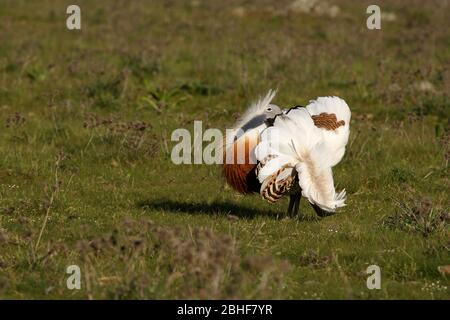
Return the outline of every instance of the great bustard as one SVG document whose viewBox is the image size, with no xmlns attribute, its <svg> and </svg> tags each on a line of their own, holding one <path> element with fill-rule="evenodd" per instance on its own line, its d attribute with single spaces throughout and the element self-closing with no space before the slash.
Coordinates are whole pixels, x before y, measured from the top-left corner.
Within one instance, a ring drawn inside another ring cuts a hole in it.
<svg viewBox="0 0 450 320">
<path fill-rule="evenodd" d="M 287 215 L 297 215 L 301 196 L 306 197 L 318 215 L 323 216 L 333 213 L 336 209 L 345 205 L 346 191 L 336 193 L 331 168 L 340 162 L 344 154 L 349 135 L 350 110 L 345 101 L 337 97 L 320 97 L 312 101 L 305 107 L 297 106 L 283 110 L 271 102 L 275 95 L 275 91 L 270 91 L 267 95 L 251 106 L 233 127 L 233 134 L 227 137 L 224 143 L 224 159 L 223 170 L 227 183 L 243 195 L 258 191 L 268 202 L 276 202 L 284 195 L 291 195 Z"/>
</svg>

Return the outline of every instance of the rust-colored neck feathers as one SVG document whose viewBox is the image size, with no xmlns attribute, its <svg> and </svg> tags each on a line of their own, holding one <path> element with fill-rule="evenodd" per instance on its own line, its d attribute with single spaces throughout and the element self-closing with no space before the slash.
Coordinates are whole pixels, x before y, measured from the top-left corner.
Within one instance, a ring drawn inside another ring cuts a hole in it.
<svg viewBox="0 0 450 320">
<path fill-rule="evenodd" d="M 244 136 L 233 143 L 230 147 L 225 150 L 223 170 L 227 183 L 234 189 L 240 193 L 245 194 L 253 192 L 259 192 L 260 185 L 257 179 L 255 171 L 256 165 L 256 161 L 252 156 L 255 148 L 259 141 L 257 135 L 253 136 Z"/>
</svg>

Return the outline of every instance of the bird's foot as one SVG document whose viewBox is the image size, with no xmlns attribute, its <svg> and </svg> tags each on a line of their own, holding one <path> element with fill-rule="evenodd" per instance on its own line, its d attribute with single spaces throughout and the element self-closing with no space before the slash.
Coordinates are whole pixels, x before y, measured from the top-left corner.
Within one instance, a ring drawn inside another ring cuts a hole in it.
<svg viewBox="0 0 450 320">
<path fill-rule="evenodd" d="M 332 212 L 321 209 L 320 207 L 316 205 L 312 205 L 314 209 L 314 210 L 318 216 L 322 218 L 325 217 L 331 216 L 335 214 L 336 214 L 336 212 Z"/>
</svg>

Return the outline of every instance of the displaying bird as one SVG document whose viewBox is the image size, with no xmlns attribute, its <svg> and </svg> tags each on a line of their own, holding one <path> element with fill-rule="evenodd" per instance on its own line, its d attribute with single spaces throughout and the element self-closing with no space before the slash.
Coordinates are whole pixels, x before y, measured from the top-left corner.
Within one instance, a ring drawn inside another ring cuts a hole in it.
<svg viewBox="0 0 450 320">
<path fill-rule="evenodd" d="M 224 175 L 228 184 L 240 193 L 245 194 L 253 192 L 259 192 L 260 184 L 256 176 L 256 168 L 257 162 L 254 150 L 260 141 L 260 133 L 269 126 L 268 121 L 283 112 L 280 107 L 270 103 L 277 92 L 270 90 L 266 95 L 258 101 L 252 104 L 242 116 L 237 121 L 230 132 L 226 137 L 224 143 L 224 156 L 223 167 Z"/>
<path fill-rule="evenodd" d="M 333 181 L 332 168 L 342 159 L 349 136 L 350 110 L 345 101 L 337 97 L 321 97 L 311 101 L 306 107 L 298 106 L 284 110 L 270 103 L 276 94 L 270 90 L 267 95 L 249 108 L 233 127 L 232 136 L 226 138 L 223 171 L 227 182 L 237 191 L 244 194 L 259 192 L 263 198 L 272 203 L 277 201 L 284 195 L 290 196 L 287 215 L 297 215 L 301 197 L 306 197 L 320 217 L 334 213 L 336 209 L 345 205 L 346 194 L 345 189 L 336 194 Z"/>
</svg>

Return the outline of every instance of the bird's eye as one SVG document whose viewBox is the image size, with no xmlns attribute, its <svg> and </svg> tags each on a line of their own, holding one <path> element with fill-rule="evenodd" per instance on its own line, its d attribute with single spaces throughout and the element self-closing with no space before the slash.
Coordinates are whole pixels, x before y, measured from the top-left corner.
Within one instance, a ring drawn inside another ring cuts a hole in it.
<svg viewBox="0 0 450 320">
<path fill-rule="evenodd" d="M 268 109 L 267 107 L 267 111 L 270 111 L 268 112 L 272 111 L 272 109 L 270 106 Z"/>
</svg>

